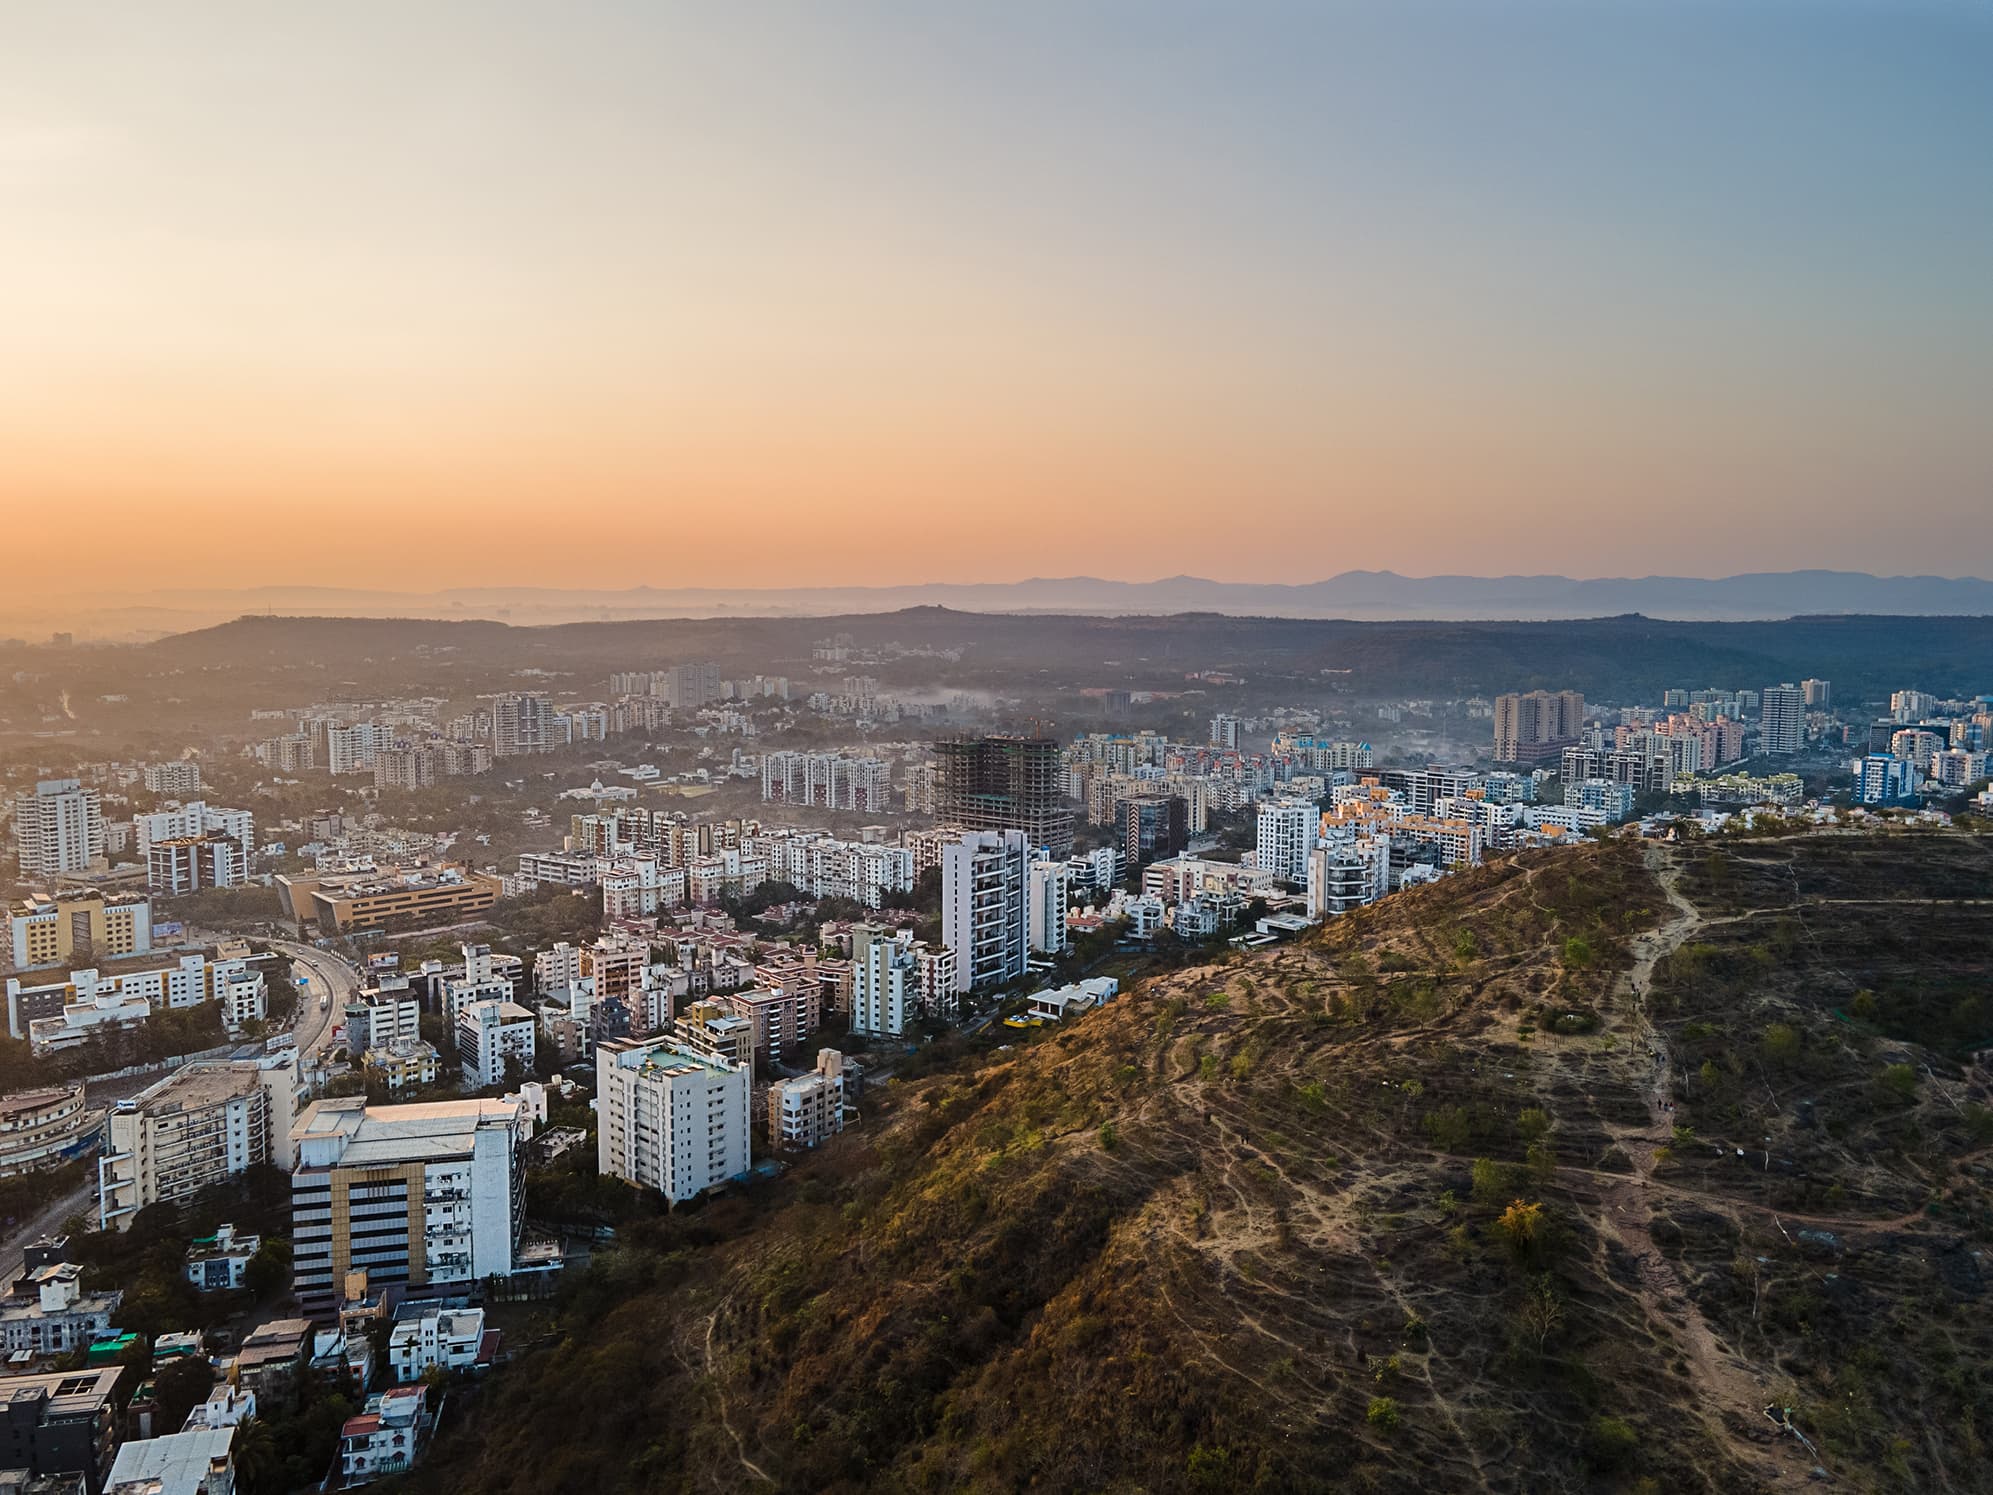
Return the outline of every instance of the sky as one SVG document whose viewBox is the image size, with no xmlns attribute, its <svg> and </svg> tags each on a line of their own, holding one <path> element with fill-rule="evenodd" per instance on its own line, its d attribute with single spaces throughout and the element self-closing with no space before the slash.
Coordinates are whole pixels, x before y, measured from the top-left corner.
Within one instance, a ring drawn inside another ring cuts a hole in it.
<svg viewBox="0 0 1993 1495">
<path fill-rule="evenodd" d="M 0 539 L 49 523 L 85 542 L 60 586 L 851 585 L 1078 574 L 1303 582 L 1343 571 L 1701 575 L 1807 567 L 1993 575 L 1993 9 L 1969 0 L 1375 0 L 757 0 L 753 3 L 0 3 Z"/>
</svg>

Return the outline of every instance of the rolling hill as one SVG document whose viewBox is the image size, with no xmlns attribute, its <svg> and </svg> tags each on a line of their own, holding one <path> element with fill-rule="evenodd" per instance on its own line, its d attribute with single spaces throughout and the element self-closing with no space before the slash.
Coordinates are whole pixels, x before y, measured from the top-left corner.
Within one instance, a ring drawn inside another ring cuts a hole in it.
<svg viewBox="0 0 1993 1495">
<path fill-rule="evenodd" d="M 510 1367 L 470 1396 L 430 1461 L 400 1483 L 419 1490 L 1716 1491 L 1989 1489 L 1984 1410 L 1993 1400 L 1993 1316 L 1987 1312 L 1993 1133 L 1986 1068 L 1993 839 L 1951 835 L 1781 837 L 1662 847 L 1615 843 L 1524 855 L 1345 917 L 1304 943 L 1161 974 L 1066 1028 L 867 1096 L 863 1124 L 782 1179 L 623 1229 Z"/>
</svg>

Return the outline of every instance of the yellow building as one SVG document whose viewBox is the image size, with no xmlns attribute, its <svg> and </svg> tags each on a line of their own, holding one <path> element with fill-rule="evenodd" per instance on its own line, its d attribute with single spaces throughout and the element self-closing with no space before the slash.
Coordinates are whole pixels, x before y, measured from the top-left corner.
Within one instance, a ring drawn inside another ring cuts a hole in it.
<svg viewBox="0 0 1993 1495">
<path fill-rule="evenodd" d="M 368 872 L 352 879 L 325 878 L 310 893 L 312 916 L 324 933 L 344 933 L 358 929 L 408 928 L 456 922 L 491 908 L 501 894 L 501 878 L 456 866 Z"/>
<path fill-rule="evenodd" d="M 69 890 L 50 895 L 36 895 L 8 906 L 12 961 L 17 969 L 83 964 L 150 953 L 152 947 L 151 901 L 144 894 L 108 894 L 93 890 Z"/>
</svg>

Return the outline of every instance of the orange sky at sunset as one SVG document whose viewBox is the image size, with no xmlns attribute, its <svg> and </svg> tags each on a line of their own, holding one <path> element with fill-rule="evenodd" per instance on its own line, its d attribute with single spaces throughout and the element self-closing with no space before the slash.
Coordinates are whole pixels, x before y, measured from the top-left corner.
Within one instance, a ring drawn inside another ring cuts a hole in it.
<svg viewBox="0 0 1993 1495">
<path fill-rule="evenodd" d="M 1561 7 L 1554 41 L 1532 29 L 1533 7 L 1406 7 L 1269 6 L 1249 30 L 1227 9 L 1186 4 L 953 8 L 604 6 L 584 28 L 531 8 L 155 7 L 113 19 L 59 6 L 22 21 L 0 61 L 0 533 L 48 506 L 117 541 L 91 554 L 92 586 L 301 582 L 409 588 L 486 584 L 790 586 L 1089 574 L 1303 581 L 1345 570 L 1706 574 L 1806 566 L 1991 574 L 1993 172 L 1988 23 L 1952 6 L 1894 33 L 1859 5 L 1802 23 L 1795 8 Z"/>
</svg>

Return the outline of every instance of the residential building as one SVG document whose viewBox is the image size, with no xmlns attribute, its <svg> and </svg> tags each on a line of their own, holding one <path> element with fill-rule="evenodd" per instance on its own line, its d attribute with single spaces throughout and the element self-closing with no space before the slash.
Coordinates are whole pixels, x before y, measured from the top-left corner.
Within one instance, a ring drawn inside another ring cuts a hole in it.
<svg viewBox="0 0 1993 1495">
<path fill-rule="evenodd" d="M 248 866 L 239 844 L 223 835 L 205 835 L 153 841 L 146 853 L 148 891 L 165 896 L 183 896 L 208 888 L 230 888 L 243 885 L 248 879 Z"/>
<path fill-rule="evenodd" d="M 963 992 L 1001 984 L 1024 974 L 1029 956 L 1028 890 L 1031 843 L 1022 829 L 963 830 L 942 854 L 942 912 L 944 941 L 955 954 L 957 990 Z"/>
<path fill-rule="evenodd" d="M 874 925 L 856 925 L 852 931 L 852 985 L 850 1007 L 850 1031 L 855 1035 L 870 1037 L 898 1037 L 904 1033 L 919 977 L 918 963 L 910 944 L 901 942 L 885 929 Z"/>
<path fill-rule="evenodd" d="M 102 1133 L 103 1111 L 89 1108 L 83 1083 L 50 1086 L 0 1096 L 0 1179 L 59 1166 L 84 1155 L 96 1145 Z"/>
<path fill-rule="evenodd" d="M 49 881 L 89 871 L 105 861 L 106 835 L 100 792 L 95 788 L 85 788 L 77 778 L 38 781 L 33 791 L 17 795 L 14 807 L 14 834 L 20 874 L 23 880 Z"/>
<path fill-rule="evenodd" d="M 289 1164 L 289 1128 L 296 1113 L 299 1086 L 293 1054 L 260 1059 L 186 1064 L 113 1108 L 106 1122 L 106 1148 L 98 1163 L 100 1228 L 126 1230 L 137 1212 L 155 1203 L 185 1204 L 207 1189 L 260 1163 Z"/>
<path fill-rule="evenodd" d="M 1804 704 L 1808 710 L 1826 711 L 1832 709 L 1832 689 L 1830 681 L 1818 679 L 1807 679 L 1801 682 Z"/>
<path fill-rule="evenodd" d="M 315 1102 L 291 1130 L 298 1160 L 293 1175 L 294 1290 L 307 1313 L 329 1315 L 348 1271 L 364 1267 L 372 1285 L 402 1285 L 411 1296 L 463 1288 L 490 1278 L 511 1276 L 524 1218 L 524 1112 L 517 1102 L 477 1099 L 377 1106 L 355 1097 Z"/>
<path fill-rule="evenodd" d="M 377 1083 L 390 1092 L 434 1085 L 440 1080 L 441 1058 L 436 1046 L 419 1039 L 397 1039 L 379 1046 L 370 1047 L 363 1051 L 362 1064 L 368 1084 Z"/>
<path fill-rule="evenodd" d="M 120 1495 L 234 1495 L 235 1471 L 232 1453 L 235 1426 L 191 1429 L 127 1442 L 119 1447 L 108 1478 L 108 1488 Z"/>
<path fill-rule="evenodd" d="M 493 729 L 492 746 L 494 756 L 499 759 L 546 752 L 561 744 L 555 736 L 555 713 L 551 701 L 543 696 L 522 693 L 500 697 L 494 704 L 492 712 Z"/>
<path fill-rule="evenodd" d="M 1305 884 L 1308 878 L 1308 861 L 1321 815 L 1316 803 L 1303 799 L 1281 798 L 1259 803 L 1256 819 L 1255 863 L 1258 869 L 1290 884 Z"/>
<path fill-rule="evenodd" d="M 674 1202 L 688 1199 L 747 1172 L 750 1164 L 750 1070 L 718 1059 L 671 1038 L 608 1040 L 597 1045 L 598 1172 L 659 1193 Z"/>
<path fill-rule="evenodd" d="M 185 758 L 166 762 L 146 765 L 141 772 L 142 783 L 147 793 L 178 798 L 201 794 L 203 785 L 201 765 L 197 760 Z"/>
<path fill-rule="evenodd" d="M 239 1234 L 231 1223 L 218 1224 L 214 1234 L 193 1239 L 186 1256 L 185 1274 L 189 1282 L 202 1292 L 231 1290 L 242 1287 L 247 1267 L 261 1249 L 262 1241 L 258 1234 Z"/>
<path fill-rule="evenodd" d="M 12 1296 L 0 1300 L 0 1342 L 6 1354 L 38 1358 L 67 1355 L 83 1349 L 111 1329 L 123 1296 L 119 1291 L 87 1293 L 82 1288 L 83 1267 L 72 1263 L 49 1263 L 27 1271 Z"/>
<path fill-rule="evenodd" d="M 845 1106 L 844 1056 L 840 1051 L 827 1048 L 819 1051 L 815 1068 L 809 1075 L 782 1080 L 769 1087 L 768 1108 L 771 1143 L 777 1149 L 811 1150 L 843 1129 Z"/>
<path fill-rule="evenodd" d="M 161 842 L 213 836 L 227 838 L 236 843 L 245 859 L 255 853 L 254 815 L 248 810 L 211 807 L 201 800 L 195 800 L 174 809 L 134 815 L 133 828 L 138 850 L 142 855 Z"/>
<path fill-rule="evenodd" d="M 1855 797 L 1859 803 L 1870 805 L 1892 803 L 1913 797 L 1921 786 L 1922 778 L 1913 764 L 1891 754 L 1872 754 L 1857 761 L 1855 775 Z"/>
<path fill-rule="evenodd" d="M 362 1413 L 347 1420 L 341 1427 L 339 1450 L 341 1483 L 347 1487 L 365 1484 L 382 1477 L 407 1471 L 426 1445 L 434 1424 L 426 1405 L 426 1388 L 414 1386 L 392 1388 L 369 1397 Z"/>
<path fill-rule="evenodd" d="M 1585 704 L 1582 693 L 1574 691 L 1554 692 L 1539 690 L 1525 693 L 1507 693 L 1496 697 L 1494 708 L 1494 758 L 1500 762 L 1532 764 L 1555 760 L 1564 748 L 1579 741 L 1584 728 Z"/>
<path fill-rule="evenodd" d="M 125 1368 L 114 1365 L 86 1370 L 6 1376 L 0 1378 L 0 1465 L 36 1477 L 69 1474 L 82 1474 L 89 1495 L 103 1495 L 121 1438 L 123 1407 L 117 1391 Z"/>
<path fill-rule="evenodd" d="M 343 1008 L 344 1040 L 349 1055 L 358 1055 L 371 1050 L 384 1049 L 397 1042 L 418 1040 L 420 1036 L 421 1001 L 404 977 L 394 977 L 398 985 L 362 988 Z"/>
<path fill-rule="evenodd" d="M 1788 683 L 1766 686 L 1761 694 L 1760 752 L 1772 755 L 1788 755 L 1798 753 L 1804 745 L 1806 724 L 1806 697 L 1801 687 Z"/>
<path fill-rule="evenodd" d="M 782 1061 L 800 1049 L 805 1041 L 821 1025 L 822 987 L 815 979 L 778 986 L 758 985 L 718 995 L 715 1000 L 732 1015 L 748 1022 L 752 1033 L 755 1058 L 765 1064 Z"/>
<path fill-rule="evenodd" d="M 431 1369 L 439 1367 L 450 1372 L 473 1370 L 484 1360 L 487 1337 L 484 1310 L 477 1308 L 448 1309 L 418 1304 L 404 1306 L 397 1314 L 388 1342 L 387 1363 L 395 1381 L 404 1384 L 420 1381 Z M 489 1335 L 495 1342 L 496 1330 Z"/>
<path fill-rule="evenodd" d="M 224 1021 L 230 1012 L 256 1007 L 265 981 L 250 955 L 213 956 L 193 952 L 168 963 L 103 973 L 93 968 L 68 971 L 64 980 L 29 984 L 10 976 L 6 983 L 10 1033 L 29 1040 L 39 1054 L 77 1046 L 94 1033 L 147 1021 L 155 1010 L 191 1008 L 207 1001 L 224 1001 Z"/>
<path fill-rule="evenodd" d="M 153 951 L 151 901 L 144 893 L 107 894 L 96 890 L 64 890 L 53 895 L 36 894 L 8 906 L 12 961 L 17 971 L 146 955 Z"/>
<path fill-rule="evenodd" d="M 1180 796 L 1166 794 L 1135 794 L 1120 799 L 1115 810 L 1117 837 L 1127 866 L 1132 868 L 1182 853 L 1188 848 L 1189 836 L 1188 806 Z"/>
<path fill-rule="evenodd" d="M 1621 823 L 1633 814 L 1635 794 L 1633 785 L 1600 778 L 1589 778 L 1567 783 L 1564 802 L 1567 806 L 1600 813 L 1606 823 Z"/>
<path fill-rule="evenodd" d="M 1212 746 L 1222 749 L 1236 751 L 1239 747 L 1241 723 L 1236 716 L 1220 714 L 1213 717 L 1210 724 L 1209 741 Z"/>
<path fill-rule="evenodd" d="M 264 1416 L 271 1417 L 296 1408 L 312 1358 L 315 1336 L 312 1322 L 304 1317 L 269 1319 L 252 1329 L 237 1348 L 234 1369 L 238 1389 L 254 1397 Z"/>
<path fill-rule="evenodd" d="M 1061 954 L 1069 948 L 1067 914 L 1070 901 L 1070 870 L 1063 861 L 1034 861 L 1029 869 L 1029 942 L 1031 950 L 1044 954 Z"/>
<path fill-rule="evenodd" d="M 1064 986 L 1032 993 L 1028 1000 L 1026 1018 L 1042 1022 L 1056 1022 L 1080 1015 L 1109 1000 L 1119 991 L 1118 981 L 1112 977 L 1094 977 Z"/>
<path fill-rule="evenodd" d="M 532 1011 L 510 1000 L 488 999 L 465 1004 L 456 1015 L 456 1041 L 464 1089 L 475 1090 L 508 1083 L 508 1065 L 515 1064 L 528 1075 L 534 1068 L 537 1024 Z"/>
<path fill-rule="evenodd" d="M 752 1019 L 734 1015 L 719 1001 L 704 1001 L 692 1005 L 675 1020 L 675 1034 L 684 1045 L 703 1055 L 751 1070 L 755 1060 L 756 1036 Z"/>
<path fill-rule="evenodd" d="M 389 745 L 391 738 L 387 731 L 369 721 L 347 725 L 327 725 L 323 735 L 327 768 L 335 776 L 373 772 L 379 749 Z"/>
<path fill-rule="evenodd" d="M 945 824 L 979 832 L 1021 831 L 1027 845 L 1048 857 L 1065 858 L 1072 850 L 1072 813 L 1065 798 L 1060 743 L 1044 738 L 990 737 L 938 742 L 932 746 L 940 771 L 936 791 L 936 818 Z"/>
</svg>

